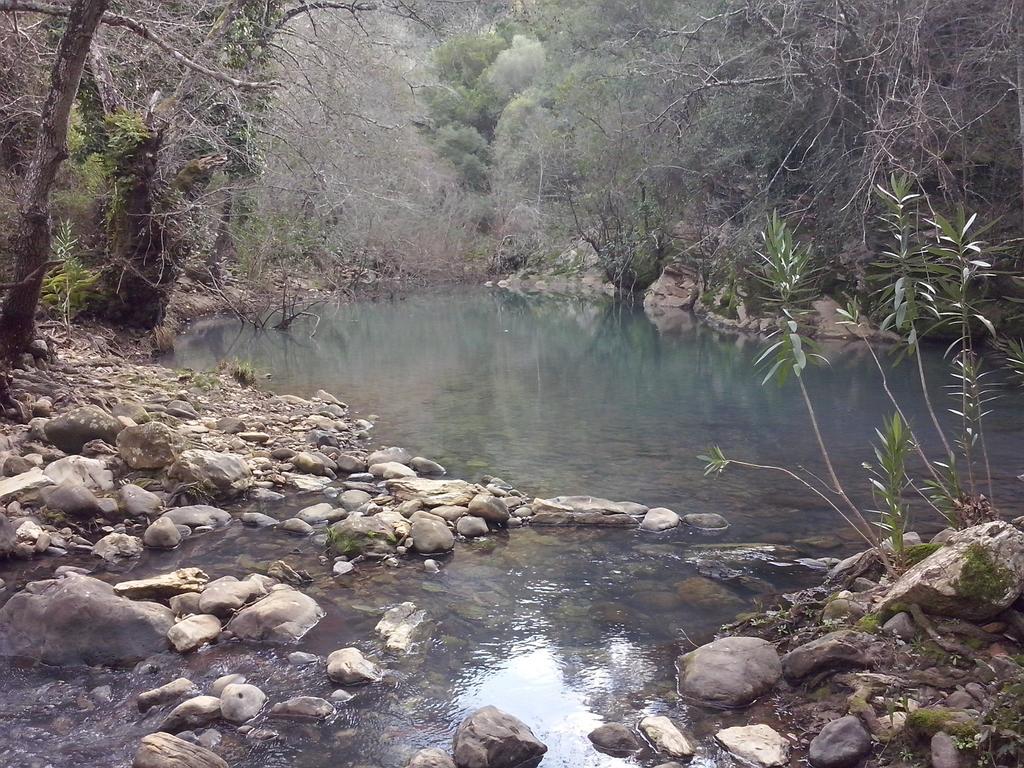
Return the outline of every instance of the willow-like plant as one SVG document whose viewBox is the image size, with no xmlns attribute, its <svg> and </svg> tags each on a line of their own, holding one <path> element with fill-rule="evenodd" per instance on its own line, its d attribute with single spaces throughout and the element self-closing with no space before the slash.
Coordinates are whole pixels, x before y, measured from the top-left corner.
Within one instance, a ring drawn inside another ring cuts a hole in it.
<svg viewBox="0 0 1024 768">
<path fill-rule="evenodd" d="M 757 366 L 767 369 L 762 384 L 775 380 L 781 385 L 791 374 L 797 383 L 819 451 L 827 472 L 827 483 L 806 470 L 794 470 L 778 466 L 757 464 L 727 457 L 718 445 L 699 458 L 705 463 L 705 475 L 719 474 L 731 465 L 782 472 L 802 484 L 832 509 L 877 552 L 888 573 L 896 572 L 889 554 L 883 546 L 875 526 L 871 525 L 847 493 L 838 475 L 819 426 L 817 414 L 802 376 L 810 363 L 828 363 L 815 344 L 804 332 L 802 321 L 808 313 L 808 305 L 818 292 L 817 278 L 818 272 L 811 251 L 796 242 L 792 231 L 777 212 L 773 212 L 762 235 L 764 249 L 759 253 L 760 267 L 755 276 L 765 289 L 764 301 L 779 310 L 779 327 L 769 338 L 769 344 L 757 359 Z"/>
<path fill-rule="evenodd" d="M 879 507 L 875 512 L 878 516 L 877 525 L 883 532 L 892 549 L 894 557 L 900 566 L 904 560 L 904 535 L 909 523 L 910 515 L 909 505 L 904 501 L 904 493 L 912 486 L 907 471 L 907 460 L 913 449 L 913 440 L 910 432 L 899 413 L 894 413 L 890 418 L 884 421 L 881 429 L 876 429 L 878 443 L 873 447 L 877 465 L 869 467 L 872 494 Z"/>
</svg>

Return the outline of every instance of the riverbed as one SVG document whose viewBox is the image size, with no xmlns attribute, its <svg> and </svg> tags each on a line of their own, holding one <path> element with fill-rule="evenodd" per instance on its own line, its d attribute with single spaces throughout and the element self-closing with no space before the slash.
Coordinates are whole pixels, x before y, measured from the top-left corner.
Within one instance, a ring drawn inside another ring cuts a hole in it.
<svg viewBox="0 0 1024 768">
<path fill-rule="evenodd" d="M 634 530 L 516 529 L 457 544 L 436 575 L 423 570 L 421 557 L 405 558 L 398 567 L 361 564 L 351 576 L 333 578 L 320 539 L 235 525 L 188 539 L 174 552 L 147 553 L 127 571 L 95 574 L 112 582 L 198 565 L 212 577 L 260 572 L 280 558 L 314 576 L 304 589 L 326 610 L 326 617 L 294 647 L 278 648 L 223 642 L 187 656 L 165 653 L 131 670 L 4 669 L 0 711 L 7 725 L 0 746 L 0 765 L 124 767 L 142 735 L 157 729 L 162 713 L 140 717 L 133 701 L 138 693 L 185 674 L 204 690 L 221 674 L 243 673 L 275 702 L 297 695 L 331 696 L 323 662 L 295 667 L 286 658 L 295 649 L 323 656 L 340 647 L 355 645 L 388 670 L 384 683 L 359 688 L 327 723 L 300 723 L 261 715 L 253 725 L 278 736 L 258 741 L 222 723 L 219 751 L 233 768 L 400 768 L 418 747 L 449 747 L 454 728 L 469 711 L 490 703 L 524 720 L 549 747 L 543 767 L 650 768 L 665 760 L 649 750 L 629 759 L 600 754 L 585 736 L 602 721 L 635 724 L 644 714 L 667 713 L 702 744 L 695 766 L 732 766 L 710 737 L 722 725 L 772 721 L 771 699 L 737 715 L 706 710 L 681 700 L 675 690 L 675 661 L 679 653 L 710 639 L 721 624 L 775 596 L 821 582 L 814 558 L 843 557 L 858 546 L 833 517 L 789 482 L 770 473 L 705 478 L 697 455 L 714 443 L 741 459 L 820 468 L 801 403 L 792 387 L 763 386 L 752 366 L 761 344 L 753 339 L 722 335 L 691 321 L 663 334 L 638 309 L 618 304 L 465 289 L 326 309 L 317 332 L 257 333 L 227 318 L 200 321 L 179 342 L 169 365 L 205 369 L 225 360 L 242 358 L 271 376 L 260 385 L 304 397 L 323 387 L 347 401 L 356 415 L 375 418 L 370 444 L 400 445 L 444 463 L 453 477 L 499 476 L 530 495 L 591 494 L 690 512 L 718 512 L 732 523 L 724 534 L 702 534 L 684 526 L 658 535 Z M 809 374 L 808 383 L 837 467 L 859 499 L 867 502 L 864 468 L 874 428 L 888 411 L 873 364 L 856 345 L 828 347 L 832 365 Z M 997 502 L 1018 505 L 1022 494 L 1012 447 L 1024 430 L 1019 397 L 1010 393 L 997 407 L 988 435 Z M 387 607 L 413 600 L 430 617 L 425 631 L 409 655 L 388 655 L 372 629 Z M 890 383 L 916 425 L 925 425 L 909 365 L 892 372 Z M 307 494 L 249 506 L 283 521 L 322 496 Z M 56 562 L 40 559 L 0 572 L 12 584 L 49 576 Z M 943 360 L 931 353 L 925 362 L 941 399 Z M 940 520 L 922 516 L 916 527 L 926 534 L 941 527 Z M 95 564 L 91 558 L 61 558 L 61 564 Z"/>
</svg>

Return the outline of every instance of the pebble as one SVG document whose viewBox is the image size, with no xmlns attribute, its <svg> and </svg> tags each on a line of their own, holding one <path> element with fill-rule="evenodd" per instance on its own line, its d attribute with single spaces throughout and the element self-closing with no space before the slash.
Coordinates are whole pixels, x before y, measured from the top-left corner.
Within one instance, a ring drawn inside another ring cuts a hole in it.
<svg viewBox="0 0 1024 768">
<path fill-rule="evenodd" d="M 290 664 L 298 666 L 313 664 L 317 663 L 320 659 L 317 655 L 300 651 L 296 651 L 288 654 L 288 660 Z"/>
<path fill-rule="evenodd" d="M 432 559 L 428 559 L 423 562 L 424 570 L 430 573 L 437 573 L 440 571 L 440 567 L 436 561 Z"/>
</svg>

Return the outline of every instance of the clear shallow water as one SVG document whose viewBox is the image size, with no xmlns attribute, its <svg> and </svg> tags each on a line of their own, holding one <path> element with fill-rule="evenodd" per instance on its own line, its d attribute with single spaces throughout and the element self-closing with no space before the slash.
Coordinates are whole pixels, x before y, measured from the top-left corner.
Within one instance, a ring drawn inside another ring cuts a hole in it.
<svg viewBox="0 0 1024 768">
<path fill-rule="evenodd" d="M 127 573 L 99 573 L 113 582 L 198 565 L 213 577 L 260 571 L 279 558 L 314 575 L 309 591 L 327 611 L 327 617 L 296 646 L 278 649 L 228 642 L 185 657 L 169 654 L 155 658 L 153 670 L 0 669 L 1 766 L 125 766 L 141 736 L 157 728 L 166 708 L 140 719 L 133 697 L 184 673 L 204 689 L 220 674 L 240 671 L 277 701 L 296 695 L 330 695 L 323 664 L 300 668 L 286 664 L 287 652 L 298 649 L 324 655 L 353 644 L 388 668 L 386 683 L 360 689 L 329 723 L 297 723 L 261 716 L 256 725 L 280 731 L 280 740 L 256 745 L 221 723 L 222 753 L 234 768 L 400 768 L 417 747 L 448 747 L 455 727 L 468 710 L 491 703 L 525 720 L 549 747 L 545 768 L 650 768 L 666 760 L 648 752 L 628 761 L 599 754 L 585 737 L 601 721 L 635 724 L 645 713 L 667 713 L 702 742 L 696 766 L 731 766 L 710 737 L 721 726 L 771 720 L 769 700 L 752 712 L 714 713 L 679 700 L 675 690 L 675 658 L 766 594 L 815 584 L 821 576 L 793 563 L 798 556 L 841 555 L 854 547 L 831 518 L 793 487 L 769 475 L 731 474 L 716 482 L 705 479 L 694 456 L 714 441 L 744 459 L 817 465 L 794 390 L 761 387 L 749 367 L 758 345 L 692 326 L 662 335 L 642 314 L 620 307 L 465 291 L 344 307 L 323 321 L 316 339 L 250 332 L 229 321 L 204 321 L 179 342 L 175 365 L 210 367 L 223 358 L 241 357 L 272 373 L 275 391 L 308 394 L 323 386 L 347 400 L 356 411 L 381 415 L 373 442 L 400 444 L 445 462 L 454 476 L 499 475 L 531 494 L 589 493 L 670 506 L 680 512 L 717 511 L 734 523 L 724 536 L 709 538 L 680 529 L 656 535 L 633 531 L 517 530 L 458 546 L 438 575 L 427 575 L 414 557 L 395 570 L 366 564 L 344 580 L 331 578 L 316 541 L 276 531 L 231 527 L 187 540 L 176 552 L 149 553 Z M 814 373 L 810 384 L 821 403 L 822 426 L 845 476 L 860 479 L 866 441 L 885 410 L 873 368 L 853 349 L 835 349 L 833 368 Z M 1015 451 L 1023 428 L 1017 400 L 1006 400 L 989 429 L 1000 502 L 1020 502 Z M 388 656 L 372 630 L 384 609 L 410 599 L 430 615 L 428 632 L 409 657 Z M 0 566 L 0 575 L 13 585 L 47 576 L 62 559 Z M 321 497 L 312 495 L 257 508 L 282 520 Z M 113 690 L 109 703 L 85 693 L 104 684 Z M 893 388 L 912 392 L 910 375 L 896 374 Z M 781 545 L 768 552 L 738 545 L 768 541 Z M 922 519 L 920 529 L 936 529 L 937 522 Z"/>
</svg>

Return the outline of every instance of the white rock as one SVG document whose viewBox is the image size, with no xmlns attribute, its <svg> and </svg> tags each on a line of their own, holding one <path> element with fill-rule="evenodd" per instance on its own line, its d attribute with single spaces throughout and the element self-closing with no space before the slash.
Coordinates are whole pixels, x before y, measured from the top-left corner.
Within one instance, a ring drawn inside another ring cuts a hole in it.
<svg viewBox="0 0 1024 768">
<path fill-rule="evenodd" d="M 680 526 L 680 516 L 673 511 L 666 508 L 652 508 L 645 515 L 640 526 L 645 531 L 657 532 L 666 530 Z"/>
<path fill-rule="evenodd" d="M 0 503 L 5 503 L 23 494 L 55 484 L 53 480 L 45 474 L 38 468 L 34 468 L 26 472 L 0 480 Z"/>
<path fill-rule="evenodd" d="M 216 616 L 205 614 L 199 614 L 187 617 L 170 628 L 167 634 L 168 639 L 179 653 L 185 653 L 196 649 L 205 644 L 214 641 L 221 633 L 221 622 Z"/>
<path fill-rule="evenodd" d="M 383 674 L 381 668 L 366 658 L 358 649 L 352 647 L 337 650 L 331 653 L 327 661 L 327 674 L 332 681 L 347 685 L 362 684 L 381 681 Z"/>
<path fill-rule="evenodd" d="M 639 728 L 658 751 L 673 757 L 682 758 L 688 758 L 694 755 L 695 747 L 666 716 L 647 716 L 640 721 Z"/>
<path fill-rule="evenodd" d="M 226 685 L 220 695 L 221 717 L 231 722 L 239 724 L 250 720 L 258 714 L 266 702 L 267 697 L 262 690 L 251 684 L 242 683 Z"/>
<path fill-rule="evenodd" d="M 787 739 L 766 724 L 733 727 L 720 730 L 715 737 L 731 754 L 745 761 L 768 768 L 782 767 L 789 764 L 790 745 Z"/>
<path fill-rule="evenodd" d="M 76 455 L 72 455 L 58 460 L 47 466 L 43 471 L 45 475 L 58 484 L 68 481 L 80 484 L 94 491 L 109 491 L 114 489 L 113 473 L 108 469 L 102 460 Z"/>
</svg>

